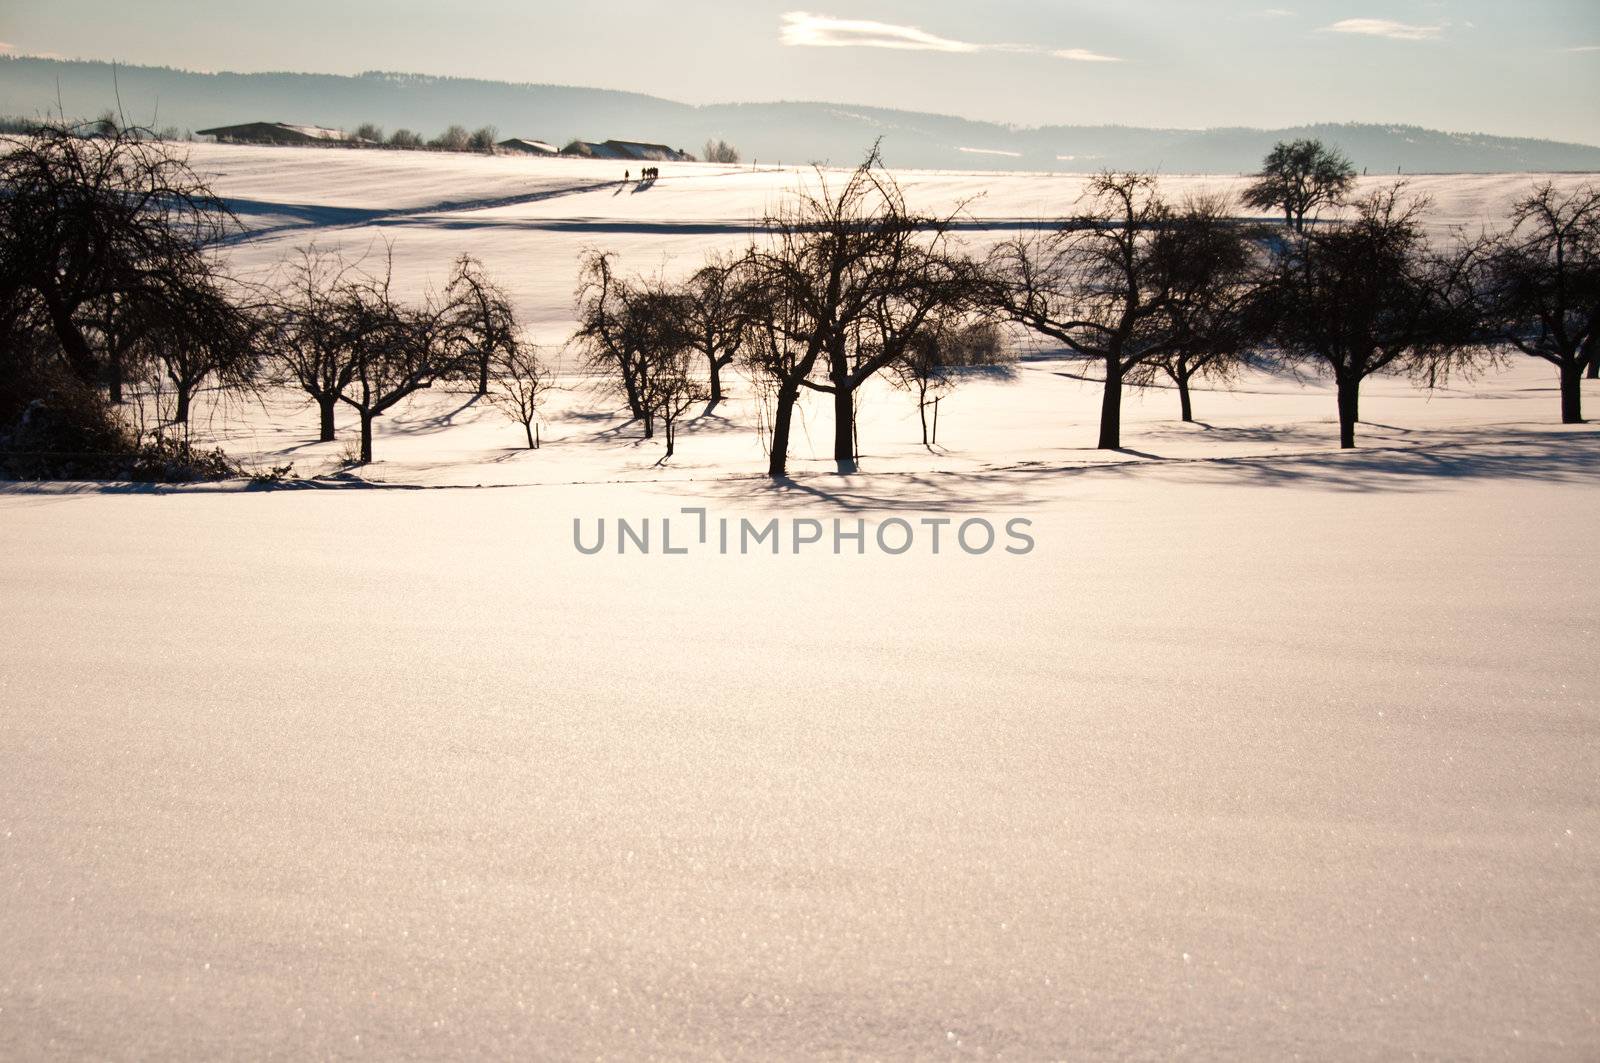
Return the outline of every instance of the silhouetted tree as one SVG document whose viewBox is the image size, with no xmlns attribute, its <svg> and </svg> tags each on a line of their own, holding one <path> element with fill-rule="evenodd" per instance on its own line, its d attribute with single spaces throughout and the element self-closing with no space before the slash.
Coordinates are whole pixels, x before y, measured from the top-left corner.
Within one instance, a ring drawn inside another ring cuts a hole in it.
<svg viewBox="0 0 1600 1063">
<path fill-rule="evenodd" d="M 735 359 L 745 328 L 745 315 L 749 304 L 740 288 L 742 275 L 738 268 L 739 260 L 729 256 L 714 255 L 684 283 L 681 305 L 684 316 L 681 326 L 689 342 L 706 360 L 709 381 L 707 413 L 713 411 L 724 397 L 722 373 Z"/>
<path fill-rule="evenodd" d="M 236 221 L 203 181 L 172 148 L 131 128 L 87 137 L 77 126 L 40 125 L 32 135 L 8 142 L 0 159 L 0 234 L 5 266 L 0 272 L 0 304 L 35 304 L 54 335 L 65 363 L 83 383 L 94 385 L 105 377 L 104 356 L 93 344 L 97 318 L 112 301 L 136 304 L 141 317 L 180 317 L 191 294 L 211 286 L 222 271 L 213 250 Z"/>
<path fill-rule="evenodd" d="M 353 381 L 357 366 L 354 352 L 360 319 L 348 290 L 358 282 L 358 270 L 335 252 L 311 246 L 299 250 L 285 266 L 286 275 L 280 286 L 278 301 L 267 337 L 271 357 L 292 383 L 305 392 L 318 405 L 321 442 L 335 439 L 335 410 L 340 397 Z"/>
<path fill-rule="evenodd" d="M 1124 383 L 1138 383 L 1148 375 L 1142 370 L 1171 354 L 1178 340 L 1170 312 L 1174 276 L 1156 241 L 1172 214 L 1160 198 L 1155 177 L 1136 173 L 1104 173 L 1092 180 L 1085 193 L 1089 208 L 1054 232 L 1019 238 L 996 248 L 989 261 L 995 307 L 1014 321 L 1066 345 L 1075 354 L 1098 363 L 1104 375 L 1098 447 L 1120 450 L 1121 402 Z"/>
<path fill-rule="evenodd" d="M 1321 206 L 1339 203 L 1353 186 L 1356 174 L 1351 162 L 1339 151 L 1312 139 L 1298 139 L 1291 142 L 1278 142 L 1266 157 L 1261 170 L 1244 192 L 1244 202 L 1260 209 L 1282 209 L 1286 223 L 1299 232 L 1304 232 L 1306 215 Z"/>
<path fill-rule="evenodd" d="M 856 391 L 867 380 L 899 359 L 933 316 L 962 309 L 975 298 L 975 272 L 949 251 L 947 236 L 953 216 L 931 219 L 910 214 L 897 184 L 882 170 L 877 148 L 836 188 L 819 170 L 814 189 L 803 190 L 765 221 L 768 242 L 752 251 L 743 264 L 759 336 L 747 364 L 766 376 L 776 397 L 769 473 L 785 476 L 788 436 L 799 387 L 832 394 L 835 425 L 833 457 L 840 472 L 856 470 L 854 412 Z"/>
<path fill-rule="evenodd" d="M 1485 287 L 1489 312 L 1501 341 L 1526 354 L 1549 362 L 1558 368 L 1563 423 L 1581 423 L 1581 378 L 1586 365 L 1593 373 L 1600 346 L 1595 337 L 1600 328 L 1600 189 L 1590 184 L 1565 194 L 1547 181 L 1517 203 L 1511 217 L 1512 228 L 1498 239 L 1490 256 Z"/>
<path fill-rule="evenodd" d="M 622 394 L 632 417 L 643 424 L 647 439 L 652 433 L 652 425 L 643 399 L 642 378 L 647 372 L 642 344 L 646 337 L 634 311 L 637 296 L 629 283 L 615 274 L 612 254 L 590 251 L 580 259 L 580 281 L 576 299 L 578 326 L 571 340 L 582 353 L 588 369 Z"/>
<path fill-rule="evenodd" d="M 458 315 L 458 325 L 469 346 L 469 354 L 476 364 L 476 393 L 481 396 L 488 395 L 491 364 L 499 352 L 515 344 L 518 325 L 510 299 L 489 277 L 481 261 L 464 252 L 457 259 L 444 297 Z"/>
<path fill-rule="evenodd" d="M 405 306 L 393 298 L 390 272 L 380 277 L 364 277 L 346 284 L 341 294 L 352 340 L 349 350 L 355 366 L 350 384 L 337 397 L 357 411 L 360 425 L 360 463 L 367 464 L 373 460 L 373 421 L 413 394 L 459 373 L 472 360 L 461 337 L 454 308 L 430 296 L 417 306 Z"/>
<path fill-rule="evenodd" d="M 194 291 L 185 302 L 181 315 L 160 318 L 141 340 L 150 353 L 145 363 L 157 369 L 160 378 L 155 382 L 158 390 L 170 385 L 175 399 L 172 424 L 188 425 L 193 396 L 209 379 L 227 390 L 238 390 L 253 383 L 258 365 L 257 349 L 258 321 L 219 289 Z"/>
<path fill-rule="evenodd" d="M 413 131 L 405 128 L 396 129 L 389 137 L 388 142 L 389 147 L 407 150 L 413 150 L 424 146 L 423 138 Z"/>
<path fill-rule="evenodd" d="M 962 315 L 942 315 L 927 323 L 892 366 L 895 386 L 915 394 L 918 406 L 922 443 L 926 448 L 932 445 L 927 411 L 931 404 L 954 387 L 962 372 L 1006 365 L 1012 361 L 1002 347 L 999 331 L 991 322 L 970 320 Z"/>
<path fill-rule="evenodd" d="M 493 359 L 495 388 L 489 394 L 491 402 L 524 427 L 528 450 L 538 446 L 533 426 L 550 384 L 550 376 L 534 345 L 514 342 L 497 350 Z"/>
<path fill-rule="evenodd" d="M 376 144 L 382 144 L 385 138 L 382 126 L 368 121 L 357 126 L 354 136 L 360 140 Z"/>
<path fill-rule="evenodd" d="M 1232 220 L 1226 196 L 1201 194 L 1191 197 L 1158 226 L 1152 252 L 1156 268 L 1163 276 L 1158 286 L 1166 292 L 1166 319 L 1172 336 L 1164 352 L 1141 368 L 1146 381 L 1156 373 L 1170 378 L 1179 393 L 1181 421 L 1194 421 L 1190 384 L 1197 376 L 1226 381 L 1232 377 L 1245 353 L 1263 338 L 1268 324 L 1261 303 L 1260 253 L 1251 231 Z"/>
<path fill-rule="evenodd" d="M 498 136 L 498 129 L 492 125 L 485 125 L 472 132 L 469 137 L 467 146 L 474 151 L 489 153 L 493 152 Z"/>
<path fill-rule="evenodd" d="M 1356 217 L 1287 241 L 1276 256 L 1268 290 L 1276 342 L 1287 359 L 1312 361 L 1330 372 L 1336 384 L 1341 448 L 1354 447 L 1361 383 L 1371 375 L 1402 372 L 1433 383 L 1451 368 L 1470 368 L 1482 333 L 1474 290 L 1474 272 L 1481 250 L 1471 245 L 1438 254 L 1429 251 L 1419 222 L 1428 201 L 1407 196 L 1402 185 L 1373 192 L 1356 205 Z"/>
</svg>

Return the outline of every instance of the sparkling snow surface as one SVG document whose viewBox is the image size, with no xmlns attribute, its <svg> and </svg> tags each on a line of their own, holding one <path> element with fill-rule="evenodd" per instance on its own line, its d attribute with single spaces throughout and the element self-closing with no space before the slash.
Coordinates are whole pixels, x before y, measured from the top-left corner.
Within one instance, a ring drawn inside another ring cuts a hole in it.
<svg viewBox="0 0 1600 1063">
<path fill-rule="evenodd" d="M 574 374 L 550 404 L 541 451 L 518 450 L 520 428 L 461 393 L 429 393 L 381 421 L 371 469 L 286 489 L 0 487 L 0 1058 L 682 1058 L 1595 1059 L 1600 1053 L 1600 594 L 1593 573 L 1600 503 L 1600 432 L 1558 426 L 1554 373 L 1530 361 L 1432 395 L 1380 380 L 1364 395 L 1359 451 L 1339 454 L 1328 385 L 1261 373 L 1195 398 L 1200 425 L 1180 425 L 1170 390 L 1128 397 L 1123 455 L 1092 451 L 1097 386 L 1044 350 L 1009 379 L 967 383 L 942 404 L 939 454 L 920 447 L 912 400 L 884 387 L 862 402 L 863 474 L 828 473 L 829 411 L 809 409 L 790 487 L 767 485 L 750 389 L 684 432 L 671 467 Z M 613 163 L 208 147 L 195 160 L 276 232 L 234 250 L 242 268 L 265 267 L 298 242 L 391 240 L 406 284 L 472 249 L 512 288 L 542 341 L 558 345 L 570 316 L 575 252 L 615 247 L 629 269 L 684 268 L 708 244 L 725 246 L 798 176 L 665 164 L 655 188 L 617 191 Z M 676 516 L 684 505 L 731 517 L 834 520 L 1028 517 L 1038 548 L 1023 557 L 916 546 L 904 556 L 578 554 L 572 521 Z M 235 454 L 312 476 L 336 468 L 341 442 L 315 444 L 315 412 L 282 394 L 201 420 Z M 987 188 L 973 214 L 1021 218 L 1063 208 L 1076 178 L 906 174 L 913 205 L 935 207 Z M 1502 177 L 1426 178 L 1445 224 L 1482 224 L 1531 181 Z"/>
</svg>

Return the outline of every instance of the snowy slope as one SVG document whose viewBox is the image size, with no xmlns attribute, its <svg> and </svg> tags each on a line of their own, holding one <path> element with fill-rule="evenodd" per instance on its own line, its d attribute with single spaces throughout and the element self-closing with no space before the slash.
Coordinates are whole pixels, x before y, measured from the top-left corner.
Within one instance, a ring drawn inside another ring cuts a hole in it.
<svg viewBox="0 0 1600 1063">
<path fill-rule="evenodd" d="M 790 486 L 763 479 L 758 404 L 743 380 L 719 417 L 687 426 L 671 467 L 574 374 L 546 412 L 544 449 L 519 450 L 518 428 L 464 394 L 430 393 L 380 421 L 375 467 L 284 490 L 0 486 L 0 800 L 0 1058 L 670 1058 L 1593 1059 L 1600 1054 L 1600 715 L 1599 592 L 1588 574 L 1600 511 L 1600 432 L 1557 425 L 1553 375 L 1529 361 L 1431 395 L 1387 379 L 1364 395 L 1360 451 L 1336 453 L 1333 396 L 1323 383 L 1264 373 L 1195 397 L 1201 425 L 1180 425 L 1170 390 L 1129 395 L 1124 455 L 1091 451 L 1097 393 L 1078 365 L 1039 353 L 1010 378 L 968 383 L 942 403 L 939 450 L 921 448 L 912 401 L 884 388 L 862 401 L 863 474 L 827 473 L 828 410 L 809 410 Z M 619 192 L 609 164 L 204 148 L 225 195 L 300 209 L 295 226 L 231 249 L 251 269 L 309 236 L 357 243 L 389 235 L 412 284 L 474 249 L 513 287 L 541 342 L 562 340 L 578 247 L 603 240 L 637 269 L 680 268 L 723 235 L 688 228 L 750 221 L 795 176 L 668 166 L 652 190 Z M 838 521 L 1030 519 L 1032 553 L 907 552 L 583 556 L 572 546 L 573 521 L 678 518 L 686 505 L 731 518 Z M 276 393 L 205 417 L 200 429 L 248 460 L 326 472 L 344 443 L 316 444 L 313 411 Z M 930 206 L 989 188 L 979 210 L 1016 218 L 1073 192 L 1070 179 L 906 174 Z M 1529 179 L 1440 179 L 1441 213 L 1464 223 L 1500 209 Z M 315 210 L 392 211 L 345 226 Z"/>
</svg>

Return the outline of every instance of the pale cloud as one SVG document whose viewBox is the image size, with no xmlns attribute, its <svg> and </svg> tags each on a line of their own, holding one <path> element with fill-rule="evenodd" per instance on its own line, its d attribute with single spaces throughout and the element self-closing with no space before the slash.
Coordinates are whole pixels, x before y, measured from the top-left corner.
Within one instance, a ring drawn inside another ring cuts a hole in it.
<svg viewBox="0 0 1600 1063">
<path fill-rule="evenodd" d="M 1432 39 L 1439 36 L 1444 27 L 1437 25 L 1414 25 L 1387 19 L 1369 18 L 1352 18 L 1339 21 L 1322 28 L 1324 32 L 1331 32 L 1382 37 L 1391 39 L 1412 41 Z"/>
<path fill-rule="evenodd" d="M 997 149 L 987 149 L 967 147 L 961 147 L 957 149 L 960 152 L 978 155 L 1010 157 L 1014 158 L 1021 157 L 1021 152 Z"/>
<path fill-rule="evenodd" d="M 1049 52 L 1053 57 L 1066 60 L 1080 62 L 1109 63 L 1122 62 L 1120 58 L 1103 54 L 1079 48 L 1056 50 Z"/>
<path fill-rule="evenodd" d="M 0 52 L 9 52 L 15 50 L 15 46 L 9 42 L 0 41 Z"/>
<path fill-rule="evenodd" d="M 784 13 L 780 41 L 788 46 L 831 47 L 864 47 L 966 53 L 981 50 L 979 45 L 940 37 L 917 28 L 866 20 L 841 19 L 799 11 Z"/>
<path fill-rule="evenodd" d="M 1572 53 L 1587 53 L 1600 52 L 1600 43 L 1593 45 L 1586 45 L 1570 47 L 1563 50 Z"/>
<path fill-rule="evenodd" d="M 952 53 L 1001 52 L 1049 55 L 1064 60 L 1080 62 L 1121 62 L 1119 58 L 1080 48 L 1053 50 L 1034 45 L 1018 44 L 982 44 L 941 37 L 917 27 L 867 20 L 845 19 L 793 10 L 782 15 L 780 43 L 786 46 L 811 47 L 867 47 Z"/>
</svg>

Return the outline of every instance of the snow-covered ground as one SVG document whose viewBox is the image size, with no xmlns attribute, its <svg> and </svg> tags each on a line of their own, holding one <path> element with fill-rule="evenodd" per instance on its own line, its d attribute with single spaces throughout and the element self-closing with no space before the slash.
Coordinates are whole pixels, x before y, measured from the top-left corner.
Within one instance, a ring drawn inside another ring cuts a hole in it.
<svg viewBox="0 0 1600 1063">
<path fill-rule="evenodd" d="M 1200 425 L 1180 425 L 1170 390 L 1129 396 L 1123 455 L 1092 451 L 1097 386 L 1042 350 L 1008 378 L 969 382 L 942 402 L 938 451 L 919 446 L 914 403 L 885 387 L 862 402 L 863 474 L 828 473 L 829 411 L 810 411 L 790 486 L 766 482 L 750 388 L 685 431 L 669 468 L 574 374 L 550 404 L 541 451 L 519 449 L 519 428 L 465 394 L 431 392 L 379 422 L 375 467 L 285 488 L 0 487 L 0 1059 L 500 1056 L 504 1058 L 1596 1058 L 1600 1053 L 1600 622 L 1592 559 L 1600 512 L 1600 432 L 1558 425 L 1554 375 L 1528 361 L 1433 394 L 1381 380 L 1364 397 L 1359 451 L 1339 454 L 1328 387 L 1265 373 L 1195 396 Z M 614 164 L 212 147 L 195 152 L 225 194 L 286 228 L 233 250 L 243 268 L 263 267 L 301 240 L 392 240 L 405 276 L 440 275 L 461 249 L 482 254 L 550 345 L 568 325 L 576 249 L 612 246 L 630 268 L 679 268 L 711 243 L 730 245 L 796 175 L 664 164 L 655 188 L 618 191 Z M 1027 518 L 1033 552 L 907 551 L 660 554 L 660 520 L 691 530 L 684 506 L 739 520 L 867 522 Z M 336 470 L 343 443 L 315 444 L 315 412 L 277 393 L 202 421 L 233 453 L 310 475 Z M 1075 195 L 1071 178 L 907 173 L 914 204 L 938 207 L 982 188 L 977 216 L 1032 217 Z M 1499 213 L 1531 178 L 1426 178 L 1451 224 Z M 581 555 L 572 525 L 652 520 L 655 553 Z"/>
</svg>

